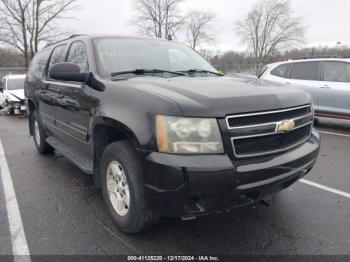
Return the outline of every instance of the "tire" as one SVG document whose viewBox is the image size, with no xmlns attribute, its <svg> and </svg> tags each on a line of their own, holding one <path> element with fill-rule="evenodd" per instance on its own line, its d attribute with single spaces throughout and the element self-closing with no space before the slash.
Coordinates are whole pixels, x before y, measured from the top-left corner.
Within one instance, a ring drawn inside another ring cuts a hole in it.
<svg viewBox="0 0 350 262">
<path fill-rule="evenodd" d="M 7 108 L 6 110 L 6 114 L 10 116 L 14 115 L 14 109 L 12 108 Z"/>
<path fill-rule="evenodd" d="M 119 230 L 128 234 L 135 234 L 153 225 L 158 222 L 159 216 L 149 208 L 149 204 L 146 197 L 141 165 L 135 150 L 128 141 L 118 141 L 107 146 L 103 154 L 101 162 L 101 187 L 104 200 L 109 213 L 114 223 Z M 112 188 L 114 190 L 108 190 Z"/>
<path fill-rule="evenodd" d="M 40 122 L 38 115 L 36 111 L 34 111 L 32 115 L 31 121 L 32 121 L 33 133 L 34 142 L 37 149 L 40 154 L 49 154 L 53 152 L 54 150 L 46 141 L 47 135 Z"/>
</svg>

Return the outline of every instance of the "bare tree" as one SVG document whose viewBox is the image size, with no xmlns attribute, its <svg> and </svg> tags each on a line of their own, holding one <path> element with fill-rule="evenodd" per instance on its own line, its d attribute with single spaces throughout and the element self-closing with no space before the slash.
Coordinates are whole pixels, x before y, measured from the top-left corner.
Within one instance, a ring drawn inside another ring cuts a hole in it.
<svg viewBox="0 0 350 262">
<path fill-rule="evenodd" d="M 208 12 L 197 11 L 193 11 L 187 16 L 186 23 L 186 31 L 187 41 L 190 46 L 195 50 L 201 43 L 206 42 L 206 43 L 214 41 L 214 37 L 211 33 L 213 23 L 216 18 L 214 13 Z"/>
<path fill-rule="evenodd" d="M 137 14 L 132 21 L 142 32 L 148 34 L 146 35 L 154 36 L 158 38 L 166 38 L 174 36 L 176 32 L 180 29 L 184 22 L 184 17 L 180 13 L 179 8 L 179 4 L 185 0 L 134 0 L 135 8 Z"/>
<path fill-rule="evenodd" d="M 41 44 L 55 41 L 64 34 L 55 26 L 55 22 L 60 19 L 66 18 L 64 15 L 75 7 L 76 0 L 0 0 L 0 18 L 1 22 L 0 33 L 0 42 L 12 48 L 14 48 L 24 55 L 25 62 L 25 66 L 29 65 L 30 61 L 39 48 Z"/>
<path fill-rule="evenodd" d="M 289 0 L 260 0 L 257 3 L 244 19 L 236 23 L 236 31 L 241 38 L 243 42 L 248 43 L 252 50 L 255 56 L 257 65 L 257 75 L 261 72 L 262 68 L 270 56 L 272 56 L 276 51 L 290 48 L 303 41 L 305 32 L 300 18 L 296 18 L 292 17 L 290 4 Z"/>
</svg>

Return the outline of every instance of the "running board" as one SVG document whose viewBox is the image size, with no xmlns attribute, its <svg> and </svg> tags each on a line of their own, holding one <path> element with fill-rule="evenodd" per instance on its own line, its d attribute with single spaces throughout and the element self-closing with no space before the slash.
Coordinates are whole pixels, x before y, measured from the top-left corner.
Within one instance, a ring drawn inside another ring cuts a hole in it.
<svg viewBox="0 0 350 262">
<path fill-rule="evenodd" d="M 93 161 L 79 153 L 70 146 L 62 142 L 58 139 L 55 137 L 51 136 L 46 139 L 47 143 L 55 149 L 63 154 L 65 158 L 69 160 L 84 172 L 91 175 L 93 174 Z"/>
</svg>

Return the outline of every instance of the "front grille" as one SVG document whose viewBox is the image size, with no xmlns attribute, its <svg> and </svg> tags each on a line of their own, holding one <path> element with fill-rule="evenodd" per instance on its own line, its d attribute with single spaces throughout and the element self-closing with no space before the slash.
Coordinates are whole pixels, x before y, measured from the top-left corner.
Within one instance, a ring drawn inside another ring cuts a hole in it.
<svg viewBox="0 0 350 262">
<path fill-rule="evenodd" d="M 310 106 L 306 106 L 308 107 L 296 108 L 298 109 L 293 109 L 286 111 L 277 111 L 269 113 L 263 113 L 251 114 L 243 116 L 233 116 L 228 118 L 228 122 L 229 128 L 239 127 L 246 126 L 262 124 L 267 123 L 271 123 L 280 121 L 288 119 L 292 119 L 300 117 L 312 113 L 312 110 Z"/>
<path fill-rule="evenodd" d="M 273 152 L 277 152 L 288 148 L 304 141 L 309 137 L 311 130 L 311 126 L 310 125 L 303 127 L 286 134 L 276 134 L 267 136 L 255 137 L 248 138 L 244 139 L 235 140 L 234 145 L 235 153 L 238 155 L 255 155 L 263 153 L 267 151 Z"/>
<path fill-rule="evenodd" d="M 226 119 L 229 131 L 232 141 L 233 149 L 235 157 L 242 158 L 272 154 L 288 150 L 301 144 L 307 140 L 311 135 L 313 123 L 313 113 L 311 104 L 299 107 L 266 112 L 261 112 L 227 117 Z M 283 121 L 290 121 L 294 123 L 294 127 L 290 130 L 278 129 Z"/>
</svg>

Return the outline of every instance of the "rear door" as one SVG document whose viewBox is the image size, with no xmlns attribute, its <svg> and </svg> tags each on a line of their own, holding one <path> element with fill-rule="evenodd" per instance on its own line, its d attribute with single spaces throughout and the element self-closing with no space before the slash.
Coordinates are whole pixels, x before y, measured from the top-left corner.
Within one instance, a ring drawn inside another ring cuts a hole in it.
<svg viewBox="0 0 350 262">
<path fill-rule="evenodd" d="M 37 91 L 37 95 L 39 99 L 39 105 L 40 115 L 41 119 L 44 123 L 53 133 L 57 134 L 57 129 L 55 126 L 56 110 L 55 106 L 57 97 L 58 87 L 59 87 L 56 82 L 51 80 L 48 74 L 49 68 L 56 63 L 63 62 L 64 60 L 65 45 L 63 44 L 55 47 L 52 52 L 50 58 L 49 63 L 47 67 L 46 76 L 43 77 L 44 79 L 42 87 Z"/>
<path fill-rule="evenodd" d="M 330 114 L 331 118 L 334 114 L 337 116 L 344 116 L 350 117 L 350 63 L 339 61 L 324 61 L 322 64 L 322 78 L 321 87 L 319 95 L 320 103 L 320 109 L 325 115 Z"/>
<path fill-rule="evenodd" d="M 292 65 L 288 75 L 287 84 L 294 85 L 302 89 L 311 95 L 316 111 L 320 110 L 319 109 L 319 93 L 321 82 L 320 80 L 321 76 L 321 63 L 318 61 L 312 61 L 308 62 L 296 62 Z"/>
</svg>

